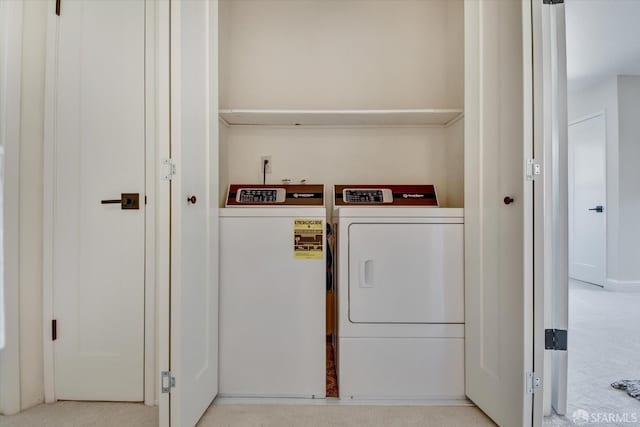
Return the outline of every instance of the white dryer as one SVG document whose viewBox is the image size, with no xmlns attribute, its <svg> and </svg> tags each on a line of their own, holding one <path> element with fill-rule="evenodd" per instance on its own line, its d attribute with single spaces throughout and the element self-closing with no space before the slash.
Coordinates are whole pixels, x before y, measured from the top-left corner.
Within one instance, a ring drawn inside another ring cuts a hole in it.
<svg viewBox="0 0 640 427">
<path fill-rule="evenodd" d="M 337 239 L 338 339 L 338 383 L 341 399 L 465 400 L 464 383 L 464 284 L 463 209 L 437 208 L 437 200 L 433 186 L 336 186 L 334 219 Z"/>
<path fill-rule="evenodd" d="M 219 395 L 229 397 L 273 397 L 324 398 L 326 394 L 325 382 L 326 358 L 325 310 L 326 300 L 326 212 L 324 205 L 324 187 L 320 185 L 287 186 L 243 185 L 232 185 L 229 190 L 226 208 L 220 209 L 220 326 Z"/>
</svg>

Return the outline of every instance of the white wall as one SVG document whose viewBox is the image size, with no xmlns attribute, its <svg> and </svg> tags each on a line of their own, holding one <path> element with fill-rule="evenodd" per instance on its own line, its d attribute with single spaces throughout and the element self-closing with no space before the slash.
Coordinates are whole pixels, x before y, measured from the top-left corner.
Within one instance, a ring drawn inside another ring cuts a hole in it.
<svg viewBox="0 0 640 427">
<path fill-rule="evenodd" d="M 292 108 L 345 109 L 372 108 L 460 108 L 463 103 L 463 2 L 459 0 L 380 0 L 372 1 L 350 0 L 333 1 L 317 0 L 223 0 L 220 4 L 221 104 L 223 108 Z M 449 38 L 450 30 L 456 34 Z"/>
<path fill-rule="evenodd" d="M 20 88 L 22 57 L 22 24 L 23 10 L 21 2 L 0 2 L 0 143 L 3 147 L 5 163 L 2 174 L 4 198 L 13 202 L 4 203 L 2 209 L 3 244 L 4 248 L 2 273 L 3 313 L 5 326 L 2 350 L 0 352 L 0 413 L 11 414 L 20 411 L 20 364 L 19 307 L 20 303 L 18 278 L 19 262 L 19 197 L 18 184 L 19 180 Z"/>
<path fill-rule="evenodd" d="M 20 312 L 21 397 L 23 409 L 33 406 L 43 401 L 42 314 L 42 243 L 43 157 L 44 78 L 45 74 L 45 47 L 47 2 L 24 2 L 21 129 L 20 148 Z"/>
<path fill-rule="evenodd" d="M 593 85 L 576 91 L 570 91 L 568 98 L 568 111 L 569 123 L 589 115 L 604 111 L 606 119 L 606 179 L 607 199 L 606 203 L 607 215 L 607 283 L 615 285 L 620 284 L 640 284 L 640 249 L 637 243 L 640 239 L 640 225 L 637 220 L 640 207 L 640 173 L 636 163 L 640 156 L 640 126 L 638 118 L 640 113 L 640 77 L 632 76 L 611 76 Z"/>
<path fill-rule="evenodd" d="M 18 206 L 18 272 L 17 276 L 18 290 L 18 325 L 14 323 L 8 326 L 14 327 L 18 326 L 19 332 L 18 339 L 20 369 L 18 373 L 20 390 L 19 407 L 26 409 L 43 401 L 42 314 L 42 209 L 43 187 L 42 163 L 43 147 L 43 129 L 46 15 L 48 3 L 43 1 L 22 2 L 22 20 L 19 24 L 22 32 L 19 137 L 16 138 L 19 154 L 18 196 L 10 202 Z"/>
<path fill-rule="evenodd" d="M 640 286 L 640 138 L 640 76 L 618 76 L 619 154 L 619 213 L 618 218 L 620 230 L 619 241 L 620 248 L 618 254 L 619 259 L 618 270 L 613 278 L 624 284 L 632 284 Z"/>
</svg>

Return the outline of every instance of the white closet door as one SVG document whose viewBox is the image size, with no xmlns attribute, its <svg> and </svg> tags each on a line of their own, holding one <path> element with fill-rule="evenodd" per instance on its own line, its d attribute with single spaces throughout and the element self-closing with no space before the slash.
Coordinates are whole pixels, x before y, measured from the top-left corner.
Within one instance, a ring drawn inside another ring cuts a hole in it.
<svg viewBox="0 0 640 427">
<path fill-rule="evenodd" d="M 59 21 L 58 43 L 48 70 L 55 75 L 55 86 L 47 89 L 54 99 L 53 171 L 53 309 L 58 331 L 54 347 L 55 369 L 55 395 L 57 399 L 143 401 L 143 378 L 145 257 L 145 219 L 144 215 L 145 173 L 145 5 L 143 0 L 116 2 L 105 0 L 65 1 Z M 139 194 L 139 209 L 124 210 L 120 203 L 102 204 L 102 200 L 121 199 L 121 193 Z"/>
<path fill-rule="evenodd" d="M 525 146 L 531 146 L 524 132 L 524 58 L 532 52 L 523 52 L 523 8 L 528 7 L 525 2 L 494 0 L 466 0 L 465 7 L 466 58 L 465 103 L 465 322 L 465 375 L 467 396 L 500 426 L 530 426 L 532 421 L 532 397 L 525 392 L 525 372 L 531 370 L 533 350 L 532 308 L 532 250 L 526 246 L 531 245 L 532 227 L 531 183 L 524 181 Z M 514 199 L 511 203 L 503 201 L 506 196 Z"/>
<path fill-rule="evenodd" d="M 178 172 L 172 182 L 171 273 L 171 370 L 176 381 L 170 398 L 171 416 L 170 423 L 172 427 L 189 427 L 195 425 L 216 396 L 218 389 L 218 167 L 217 24 L 217 1 L 186 1 L 171 3 L 171 125 L 171 154 Z"/>
</svg>

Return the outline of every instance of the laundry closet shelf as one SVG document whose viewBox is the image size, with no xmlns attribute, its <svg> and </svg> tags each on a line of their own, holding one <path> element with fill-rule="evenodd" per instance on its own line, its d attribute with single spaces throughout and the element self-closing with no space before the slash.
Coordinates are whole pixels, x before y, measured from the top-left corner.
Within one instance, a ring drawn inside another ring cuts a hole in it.
<svg viewBox="0 0 640 427">
<path fill-rule="evenodd" d="M 382 110 L 283 110 L 249 109 L 220 109 L 219 114 L 225 123 L 231 126 L 238 125 L 271 126 L 424 126 L 445 127 L 451 125 L 463 116 L 463 109 L 404 109 Z"/>
</svg>

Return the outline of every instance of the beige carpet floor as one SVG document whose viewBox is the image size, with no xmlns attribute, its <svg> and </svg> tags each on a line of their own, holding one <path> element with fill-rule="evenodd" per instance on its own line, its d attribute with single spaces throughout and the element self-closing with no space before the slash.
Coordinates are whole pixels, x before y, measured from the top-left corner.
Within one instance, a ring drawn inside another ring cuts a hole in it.
<svg viewBox="0 0 640 427">
<path fill-rule="evenodd" d="M 637 358 L 640 353 L 639 327 L 640 323 L 640 292 L 611 291 L 570 279 L 569 293 L 568 372 L 568 405 L 566 417 L 554 416 L 545 420 L 545 427 L 573 426 L 574 412 L 577 416 L 580 411 L 585 411 L 594 419 L 602 419 L 608 417 L 631 421 L 640 419 L 640 401 L 630 397 L 623 391 L 613 389 L 610 384 L 621 379 L 640 379 L 640 365 Z M 640 422 L 624 422 L 595 423 L 591 424 L 611 427 L 640 426 Z"/>
<path fill-rule="evenodd" d="M 200 427 L 234 427 L 238 426 L 257 427 L 357 427 L 454 427 L 495 426 L 481 411 L 474 407 L 436 407 L 414 406 L 409 407 L 393 406 L 323 406 L 292 405 L 288 406 L 276 405 L 213 405 L 207 411 L 198 425 Z"/>
<path fill-rule="evenodd" d="M 459 427 L 490 426 L 495 425 L 476 407 L 374 406 L 290 405 L 223 405 L 211 405 L 197 426 L 202 427 L 318 427 L 322 426 L 339 427 L 363 426 L 370 427 Z M 0 416 L 0 426 L 5 427 L 132 427 L 158 426 L 157 408 L 152 408 L 139 404 L 79 402 L 59 402 L 51 405 L 40 405 L 14 416 Z"/>
<path fill-rule="evenodd" d="M 158 427 L 158 409 L 141 404 L 94 402 L 57 402 L 57 403 L 40 405 L 12 416 L 0 416 L 0 427 L 108 427 L 115 426 Z"/>
</svg>

